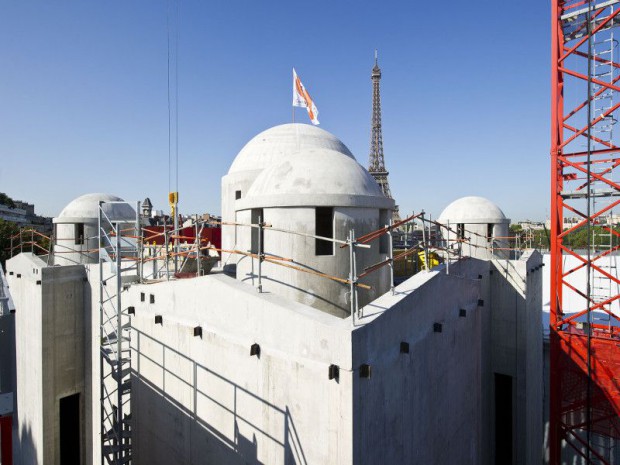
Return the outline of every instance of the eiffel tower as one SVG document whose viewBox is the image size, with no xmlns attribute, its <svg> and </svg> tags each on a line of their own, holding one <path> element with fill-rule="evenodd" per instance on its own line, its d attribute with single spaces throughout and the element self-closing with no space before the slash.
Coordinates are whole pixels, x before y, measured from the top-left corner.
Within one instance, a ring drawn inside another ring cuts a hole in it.
<svg viewBox="0 0 620 465">
<path fill-rule="evenodd" d="M 381 71 L 378 65 L 378 59 L 377 52 L 375 49 L 375 65 L 372 71 L 371 77 L 373 84 L 373 106 L 371 128 L 371 133 L 369 163 L 368 171 L 375 179 L 381 188 L 384 195 L 389 198 L 393 198 L 390 189 L 388 179 L 388 172 L 385 167 L 382 133 L 381 116 L 380 85 Z M 393 212 L 392 219 L 393 223 L 400 221 L 398 205 L 395 205 Z"/>
</svg>

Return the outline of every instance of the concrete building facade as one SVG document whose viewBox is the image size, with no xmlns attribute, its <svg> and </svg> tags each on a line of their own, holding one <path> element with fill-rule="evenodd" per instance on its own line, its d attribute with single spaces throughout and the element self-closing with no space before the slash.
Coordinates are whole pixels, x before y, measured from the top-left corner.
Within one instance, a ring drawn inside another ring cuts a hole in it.
<svg viewBox="0 0 620 465">
<path fill-rule="evenodd" d="M 464 454 L 476 464 L 484 454 L 481 442 L 481 391 L 462 387 L 481 385 L 481 309 L 478 305 L 481 282 L 476 276 L 488 265 L 479 261 L 468 276 L 447 275 L 441 271 L 419 274 L 399 287 L 394 297 L 388 292 L 364 309 L 364 315 L 354 327 L 350 317 L 344 319 L 269 293 L 258 294 L 254 288 L 219 273 L 186 281 L 132 286 L 129 300 L 135 307 L 132 359 L 135 372 L 132 412 L 138 426 L 133 437 L 137 463 L 219 463 L 320 464 L 387 463 L 459 463 Z M 251 356 L 252 345 L 258 344 L 259 353 Z M 447 286 L 459 292 L 441 292 Z M 468 316 L 459 316 L 459 310 L 466 309 Z M 436 332 L 434 324 L 442 325 L 441 332 Z M 450 448 L 439 438 L 449 439 Z M 143 303 L 141 293 L 148 295 Z"/>
<path fill-rule="evenodd" d="M 22 464 L 71 463 L 68 458 L 78 453 L 79 463 L 84 463 L 86 452 L 84 445 L 85 432 L 84 397 L 86 384 L 92 382 L 85 377 L 85 341 L 87 332 L 84 322 L 84 316 L 87 303 L 85 285 L 86 269 L 80 265 L 54 267 L 30 253 L 22 253 L 7 262 L 8 279 L 12 296 L 16 304 L 15 324 L 16 342 L 17 408 L 19 448 L 18 454 Z"/>
<path fill-rule="evenodd" d="M 245 253 L 223 259 L 234 266 L 234 275 L 220 271 L 191 279 L 146 281 L 136 274 L 138 266 L 123 276 L 121 293 L 123 314 L 130 329 L 132 464 L 267 464 L 502 463 L 535 464 L 542 454 L 541 256 L 532 250 L 513 260 L 488 254 L 464 259 L 414 275 L 391 291 L 387 267 L 359 281 L 373 292 L 360 288 L 359 307 L 350 315 L 347 298 L 350 283 L 336 282 L 317 273 L 348 278 L 350 255 L 331 243 L 332 255 L 317 254 L 317 208 L 329 208 L 333 239 L 344 240 L 352 228 L 358 236 L 382 227 L 394 202 L 377 194 L 377 184 L 334 136 L 300 124 L 274 128 L 252 143 L 262 147 L 237 159 L 222 182 L 223 216 L 238 223 L 224 230 L 223 248 Z M 101 276 L 92 256 L 76 265 L 59 260 L 54 267 L 27 253 L 7 261 L 8 277 L 16 308 L 18 422 L 22 465 L 84 463 L 89 465 L 101 462 L 99 288 L 114 269 L 106 262 Z M 268 223 L 261 241 L 265 255 L 294 260 L 295 267 L 311 269 L 315 274 L 263 262 L 263 292 L 258 292 L 253 240 L 259 239 L 247 225 L 256 221 L 256 210 L 262 210 L 261 219 Z M 386 257 L 380 238 L 356 253 L 358 272 Z M 83 213 L 63 216 L 68 229 L 94 215 Z M 493 223 L 500 238 L 504 219 L 496 215 Z M 74 452 L 66 448 L 67 433 L 74 437 Z M 283 151 L 275 140 L 299 149 Z M 330 169 L 316 170 L 316 161 L 324 162 Z M 232 170 L 238 160 L 244 160 L 243 170 Z M 85 250 L 77 250 L 76 260 L 84 256 Z M 472 215 L 465 224 L 478 224 Z"/>
</svg>

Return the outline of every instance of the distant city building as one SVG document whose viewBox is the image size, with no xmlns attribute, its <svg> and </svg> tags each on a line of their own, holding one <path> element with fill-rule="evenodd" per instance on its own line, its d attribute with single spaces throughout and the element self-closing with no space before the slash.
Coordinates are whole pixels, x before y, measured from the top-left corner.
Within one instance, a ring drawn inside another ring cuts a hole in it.
<svg viewBox="0 0 620 465">
<path fill-rule="evenodd" d="M 543 222 L 538 222 L 527 220 L 523 221 L 521 221 L 517 223 L 516 224 L 522 228 L 524 230 L 544 230 L 545 228 L 545 223 Z"/>
<path fill-rule="evenodd" d="M 142 204 L 142 216 L 146 218 L 151 218 L 153 207 L 150 198 L 146 197 Z"/>
<path fill-rule="evenodd" d="M 620 223 L 620 215 L 614 215 L 613 214 L 598 218 L 597 223 L 603 225 L 618 226 Z M 580 217 L 565 217 L 563 220 L 563 225 L 562 229 L 565 230 L 573 227 L 584 220 Z M 551 220 L 547 219 L 544 223 L 548 230 L 551 228 Z"/>
<path fill-rule="evenodd" d="M 4 204 L 0 204 L 0 219 L 15 223 L 21 227 L 26 227 L 30 226 L 39 231 L 45 234 L 51 233 L 52 229 L 52 219 L 35 214 L 35 206 L 32 204 L 18 200 L 14 201 L 15 208 Z"/>
</svg>

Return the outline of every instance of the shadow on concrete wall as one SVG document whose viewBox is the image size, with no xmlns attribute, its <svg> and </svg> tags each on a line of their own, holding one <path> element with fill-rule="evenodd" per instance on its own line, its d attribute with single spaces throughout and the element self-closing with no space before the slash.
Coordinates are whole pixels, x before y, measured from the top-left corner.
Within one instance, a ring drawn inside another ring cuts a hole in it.
<svg viewBox="0 0 620 465">
<path fill-rule="evenodd" d="M 38 451 L 33 441 L 33 436 L 30 428 L 26 426 L 22 426 L 19 435 L 19 437 L 14 440 L 13 461 L 14 464 L 29 465 L 39 465 L 38 456 Z M 17 428 L 15 428 L 13 433 L 17 434 Z"/>
<path fill-rule="evenodd" d="M 281 450 L 282 460 L 278 462 L 288 465 L 308 465 L 290 410 L 286 406 L 283 410 L 179 352 L 144 333 L 134 329 L 133 333 L 137 343 L 134 348 L 144 363 L 148 362 L 159 370 L 164 387 L 159 387 L 132 368 L 132 406 L 132 415 L 135 421 L 133 433 L 134 454 L 141 463 L 153 463 L 180 464 L 191 463 L 245 465 L 263 465 L 259 458 L 259 442 L 262 450 Z M 245 406 L 252 402 L 270 417 L 283 426 L 277 438 L 272 431 L 267 431 L 244 416 L 244 408 L 239 406 L 240 398 Z M 172 363 L 168 367 L 139 351 L 140 343 L 147 339 L 151 349 L 162 353 L 175 356 L 182 363 Z M 189 379 L 185 379 L 176 372 L 180 364 L 190 364 L 192 373 Z M 230 425 L 232 429 L 215 426 L 215 420 L 204 414 L 209 410 L 217 415 L 218 424 Z M 217 385 L 218 398 L 209 392 L 208 379 Z M 224 402 L 224 398 L 233 402 Z M 174 386 L 171 390 L 166 386 Z M 177 397 L 183 398 L 183 403 Z"/>
</svg>

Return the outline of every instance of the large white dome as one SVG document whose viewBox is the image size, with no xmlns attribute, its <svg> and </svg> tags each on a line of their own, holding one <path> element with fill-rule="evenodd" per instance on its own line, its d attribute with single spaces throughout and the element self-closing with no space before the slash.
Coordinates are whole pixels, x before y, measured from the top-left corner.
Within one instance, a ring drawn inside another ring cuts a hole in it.
<svg viewBox="0 0 620 465">
<path fill-rule="evenodd" d="M 122 198 L 110 194 L 100 193 L 93 193 L 80 196 L 69 203 L 54 220 L 55 223 L 65 223 L 82 222 L 89 219 L 91 220 L 99 218 L 99 202 L 123 202 Z M 107 205 L 104 211 L 113 219 L 117 220 L 122 219 L 130 221 L 135 220 L 136 216 L 135 210 L 126 204 L 117 204 L 115 205 Z"/>
<path fill-rule="evenodd" d="M 260 170 L 279 162 L 292 154 L 310 149 L 332 149 L 354 159 L 353 155 L 343 142 L 331 133 L 312 125 L 296 123 L 290 123 L 273 127 L 260 133 L 250 140 L 240 151 L 230 167 L 228 174 L 246 171 Z"/>
<path fill-rule="evenodd" d="M 479 223 L 500 224 L 508 221 L 502 210 L 495 204 L 486 198 L 475 196 L 468 196 L 456 200 L 449 204 L 442 212 L 438 220 L 442 224 L 448 222 L 453 223 L 476 224 Z"/>
<path fill-rule="evenodd" d="M 279 206 L 310 205 L 318 206 L 325 205 L 340 205 L 365 206 L 379 208 L 392 208 L 394 204 L 393 200 L 386 198 L 372 176 L 350 156 L 338 151 L 325 148 L 308 148 L 300 152 L 292 154 L 278 163 L 267 168 L 256 178 L 243 201 L 244 208 Z"/>
</svg>

